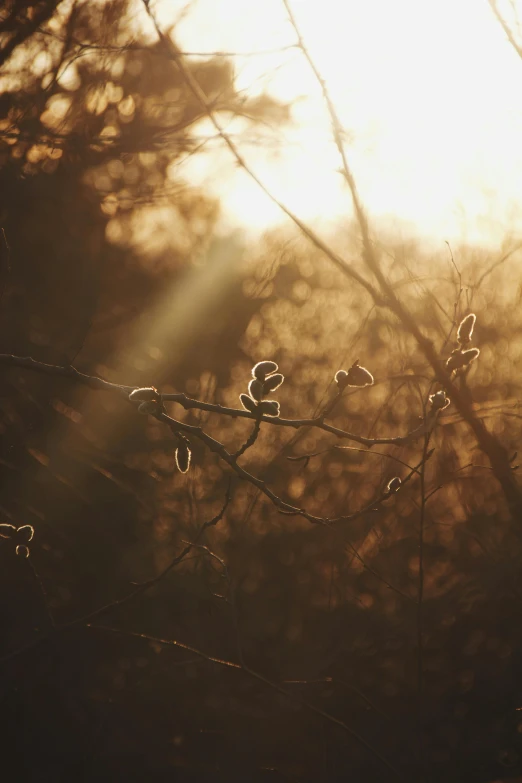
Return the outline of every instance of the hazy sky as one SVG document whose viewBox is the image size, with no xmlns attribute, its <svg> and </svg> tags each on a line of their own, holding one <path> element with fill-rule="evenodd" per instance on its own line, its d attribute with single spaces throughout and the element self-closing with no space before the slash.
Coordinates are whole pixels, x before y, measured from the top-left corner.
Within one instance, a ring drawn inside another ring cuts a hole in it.
<svg viewBox="0 0 522 783">
<path fill-rule="evenodd" d="M 497 242 L 507 229 L 518 234 L 522 211 L 522 62 L 507 41 L 486 0 L 292 0 L 304 36 L 331 91 L 348 136 L 347 149 L 364 200 L 372 215 L 412 223 L 419 232 L 433 236 Z M 330 140 L 329 125 L 318 87 L 298 50 L 281 54 L 235 59 L 238 88 L 256 92 L 264 88 L 284 99 L 297 99 L 293 113 L 298 126 L 280 132 L 264 129 L 242 142 L 242 151 L 258 174 L 301 217 L 318 220 L 351 213 L 350 199 L 336 170 L 340 164 Z M 178 39 L 186 50 L 248 52 L 287 45 L 295 40 L 281 0 L 193 0 L 184 19 L 177 26 Z M 278 212 L 232 164 L 229 152 L 193 158 L 182 170 L 194 182 L 204 182 L 221 196 L 229 221 L 261 228 L 282 220 Z M 176 0 L 164 0 L 159 4 L 165 19 L 187 5 Z M 242 129 L 232 123 L 230 130 L 235 133 Z"/>
</svg>

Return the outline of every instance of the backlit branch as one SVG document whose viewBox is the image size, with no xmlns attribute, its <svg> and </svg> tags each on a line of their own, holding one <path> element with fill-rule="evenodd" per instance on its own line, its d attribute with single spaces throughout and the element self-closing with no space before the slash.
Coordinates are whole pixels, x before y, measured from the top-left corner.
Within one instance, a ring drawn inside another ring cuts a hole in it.
<svg viewBox="0 0 522 783">
<path fill-rule="evenodd" d="M 22 357 L 9 354 L 0 354 L 0 365 L 18 367 L 51 376 L 67 378 L 94 390 L 115 392 L 126 398 L 138 387 L 113 383 L 98 377 L 85 374 L 70 365 L 66 366 L 52 365 L 38 361 L 30 357 Z M 349 440 L 370 448 L 376 445 L 391 445 L 402 446 L 413 442 L 424 433 L 417 428 L 406 435 L 386 438 L 368 438 L 331 425 L 324 421 L 326 411 L 320 415 L 312 418 L 292 419 L 262 415 L 260 421 L 271 425 L 299 429 L 305 427 L 317 428 L 342 439 Z M 162 402 L 175 402 L 186 410 L 196 409 L 233 418 L 243 418 L 255 421 L 257 416 L 249 411 L 197 400 L 189 397 L 183 393 L 160 394 Z"/>
<path fill-rule="evenodd" d="M 292 14 L 288 0 L 283 0 L 300 40 L 300 46 L 320 83 L 334 129 L 334 135 L 342 162 L 344 175 L 350 189 L 357 219 L 361 230 L 364 263 L 377 282 L 377 287 L 358 272 L 340 256 L 285 204 L 276 197 L 251 168 L 229 135 L 224 129 L 199 83 L 184 62 L 182 52 L 170 38 L 162 32 L 150 8 L 150 3 L 143 1 L 144 7 L 152 20 L 161 43 L 166 53 L 176 64 L 189 89 L 200 104 L 219 135 L 234 157 L 237 163 L 269 198 L 274 203 L 284 212 L 309 240 L 348 278 L 360 284 L 369 294 L 376 305 L 386 307 L 395 314 L 404 327 L 414 338 L 421 351 L 433 370 L 436 379 L 449 394 L 457 409 L 473 432 L 481 449 L 490 461 L 494 475 L 500 485 L 513 515 L 517 516 L 522 509 L 522 494 L 510 468 L 507 452 L 496 437 L 488 431 L 482 421 L 475 416 L 471 403 L 452 380 L 431 340 L 423 335 L 414 317 L 398 297 L 392 284 L 383 273 L 372 243 L 367 217 L 358 194 L 355 179 L 348 164 L 340 132 L 341 124 L 327 88 L 303 42 Z"/>
<path fill-rule="evenodd" d="M 177 66 L 188 87 L 203 109 L 221 138 L 232 154 L 236 161 L 272 202 L 276 204 L 308 238 L 315 246 L 328 256 L 333 263 L 347 276 L 365 288 L 375 301 L 380 301 L 381 297 L 371 283 L 367 280 L 331 248 L 303 221 L 285 204 L 274 195 L 249 165 L 218 119 L 211 103 L 207 98 L 201 86 L 184 62 L 182 52 L 170 38 L 164 34 L 157 22 L 149 4 L 143 0 L 147 12 L 152 20 L 161 43 L 166 54 Z"/>
<path fill-rule="evenodd" d="M 256 440 L 262 423 L 292 428 L 315 427 L 339 438 L 351 440 L 370 448 L 375 445 L 404 445 L 413 442 L 433 426 L 438 417 L 438 411 L 434 410 L 416 429 L 406 435 L 392 438 L 367 438 L 353 434 L 324 422 L 325 412 L 332 410 L 333 405 L 328 405 L 320 416 L 310 419 L 284 419 L 273 413 L 268 415 L 261 412 L 273 405 L 279 410 L 278 402 L 259 399 L 259 403 L 247 395 L 241 395 L 241 399 L 251 400 L 252 410 L 237 409 L 191 399 L 180 393 L 162 394 L 152 387 L 139 388 L 113 383 L 100 378 L 82 373 L 71 366 L 54 366 L 30 358 L 3 354 L 0 358 L 0 365 L 15 366 L 53 376 L 71 379 L 94 390 L 111 391 L 127 399 L 134 405 L 139 401 L 138 410 L 154 417 L 168 426 L 177 439 L 176 460 L 180 471 L 185 472 L 189 469 L 191 454 L 186 436 L 197 439 L 230 467 L 238 477 L 260 490 L 281 513 L 300 516 L 315 524 L 330 524 L 351 521 L 372 510 L 389 495 L 385 492 L 367 506 L 350 514 L 330 518 L 313 514 L 284 500 L 269 488 L 265 481 L 251 473 L 238 463 L 238 459 Z M 232 453 L 221 443 L 198 426 L 179 421 L 165 413 L 164 402 L 176 402 L 186 409 L 194 408 L 234 418 L 240 417 L 254 420 L 255 424 L 251 435 L 239 450 Z M 339 390 L 333 400 L 334 405 L 339 400 L 346 385 L 364 386 L 368 384 L 368 377 L 374 383 L 371 374 L 355 362 L 348 372 L 339 370 L 336 377 Z M 282 381 L 283 375 L 276 374 L 263 377 L 263 382 L 272 387 Z M 249 384 L 249 390 L 261 382 L 254 377 Z M 273 362 L 260 362 L 253 371 L 262 365 L 278 366 Z"/>
<path fill-rule="evenodd" d="M 278 683 L 266 677 L 253 669 L 244 662 L 238 663 L 212 655 L 192 646 L 176 640 L 159 638 L 144 633 L 128 631 L 116 628 L 88 624 L 84 627 L 94 630 L 147 640 L 165 646 L 174 647 L 185 650 L 211 663 L 224 667 L 241 671 L 259 682 L 283 695 L 290 700 L 298 703 L 330 723 L 334 724 L 354 739 L 399 779 L 404 780 L 404 776 L 395 766 L 361 735 L 345 722 L 288 690 Z"/>
<path fill-rule="evenodd" d="M 372 243 L 367 216 L 359 197 L 355 180 L 347 159 L 341 133 L 341 124 L 334 103 L 314 61 L 305 45 L 291 8 L 289 0 L 282 0 L 299 41 L 300 46 L 322 90 L 333 129 L 335 142 L 342 162 L 343 173 L 350 189 L 355 212 L 360 228 L 363 246 L 363 261 L 378 282 L 379 297 L 373 301 L 389 308 L 413 337 L 432 369 L 436 379 L 449 395 L 455 406 L 473 432 L 481 449 L 489 458 L 493 472 L 501 487 L 513 515 L 517 518 L 522 509 L 522 494 L 510 468 L 507 452 L 496 437 L 487 430 L 482 421 L 475 416 L 470 400 L 453 381 L 442 362 L 440 355 L 431 341 L 423 335 L 414 317 L 398 297 L 391 282 L 387 279 L 381 268 L 378 257 Z M 496 5 L 493 1 L 492 6 L 496 13 Z"/>
</svg>

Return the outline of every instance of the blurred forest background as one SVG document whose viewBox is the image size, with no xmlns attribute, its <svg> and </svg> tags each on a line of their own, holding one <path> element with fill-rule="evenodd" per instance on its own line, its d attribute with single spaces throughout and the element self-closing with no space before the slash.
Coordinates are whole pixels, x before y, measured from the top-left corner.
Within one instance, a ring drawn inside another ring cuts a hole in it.
<svg viewBox="0 0 522 783">
<path fill-rule="evenodd" d="M 197 442 L 188 474 L 177 472 L 172 434 L 153 417 L 139 416 L 122 398 L 52 376 L 3 366 L 0 375 L 0 521 L 35 527 L 30 560 L 15 556 L 11 541 L 0 542 L 0 681 L 2 767 L 14 763 L 12 781 L 375 781 L 397 779 L 382 756 L 408 780 L 489 781 L 522 777 L 522 599 L 520 519 L 511 516 L 489 466 L 469 429 L 450 405 L 435 429 L 427 468 L 422 649 L 423 691 L 418 688 L 419 477 L 415 477 L 373 511 L 334 529 L 282 514 L 253 487 L 234 478 L 231 499 L 222 520 L 206 530 L 199 546 L 154 587 L 96 617 L 91 626 L 71 622 L 128 593 L 133 584 L 155 577 L 224 504 L 230 470 Z M 312 417 L 332 397 L 334 372 L 358 359 L 375 375 L 375 386 L 348 393 L 329 418 L 333 424 L 367 437 L 401 436 L 418 426 L 433 375 L 412 337 L 388 311 L 377 307 L 292 227 L 271 232 L 253 247 L 240 235 L 217 232 L 221 205 L 178 177 L 177 162 L 200 151 L 207 138 L 198 134 L 203 110 L 160 45 L 141 34 L 132 0 L 11 2 L 0 11 L 0 190 L 1 264 L 0 351 L 78 370 L 131 386 L 149 385 L 235 408 L 259 359 L 275 359 L 287 379 L 277 394 L 285 418 Z M 383 270 L 445 360 L 454 346 L 450 328 L 471 310 L 478 315 L 474 342 L 482 350 L 468 377 L 474 410 L 512 455 L 520 448 L 520 372 L 522 321 L 519 247 L 511 235 L 497 253 L 467 245 L 433 252 L 414 239 L 380 233 Z M 422 458 L 422 440 L 363 453 L 319 430 L 262 426 L 260 437 L 241 462 L 282 497 L 323 517 L 350 513 L 372 502 L 391 479 Z M 242 116 L 246 133 L 291 122 L 289 106 L 264 95 L 250 98 L 235 88 L 233 64 L 224 56 L 185 59 L 219 116 Z M 247 439 L 252 423 L 168 404 L 169 414 L 197 425 L 234 451 Z M 344 224 L 332 241 L 351 258 L 357 258 L 356 227 Z"/>
</svg>

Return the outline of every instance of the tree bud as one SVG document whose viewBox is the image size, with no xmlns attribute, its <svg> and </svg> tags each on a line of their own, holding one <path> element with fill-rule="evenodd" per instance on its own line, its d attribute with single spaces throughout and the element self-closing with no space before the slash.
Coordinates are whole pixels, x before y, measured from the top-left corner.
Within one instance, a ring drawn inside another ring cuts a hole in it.
<svg viewBox="0 0 522 783">
<path fill-rule="evenodd" d="M 356 362 L 349 370 L 347 376 L 347 385 L 358 387 L 362 387 L 374 384 L 374 379 L 371 373 L 366 368 L 362 367 Z"/>
<path fill-rule="evenodd" d="M 29 525 L 23 525 L 16 530 L 16 538 L 21 541 L 30 542 L 33 538 L 34 534 L 34 530 L 33 526 Z"/>
<path fill-rule="evenodd" d="M 263 382 L 255 378 L 250 381 L 248 388 L 249 394 L 252 399 L 258 402 L 261 401 L 263 394 Z"/>
<path fill-rule="evenodd" d="M 263 384 L 262 389 L 262 394 L 267 394 L 274 391 L 281 386 L 284 381 L 284 376 L 279 373 L 267 377 Z"/>
<path fill-rule="evenodd" d="M 266 376 L 267 375 L 274 372 L 278 370 L 278 365 L 272 361 L 261 361 L 254 366 L 252 370 L 252 376 L 260 381 L 264 381 Z"/>
<path fill-rule="evenodd" d="M 391 479 L 388 483 L 386 488 L 389 493 L 393 493 L 398 491 L 401 486 L 402 482 L 400 478 L 396 476 Z"/>
<path fill-rule="evenodd" d="M 459 348 L 452 352 L 452 353 L 446 362 L 446 368 L 450 371 L 456 370 L 464 367 L 468 365 L 480 355 L 480 349 L 476 348 L 472 348 L 467 350 L 463 350 Z"/>
<path fill-rule="evenodd" d="M 159 400 L 160 396 L 157 390 L 153 387 L 135 388 L 129 395 L 129 399 L 133 401 L 140 402 L 148 402 L 155 401 Z"/>
<path fill-rule="evenodd" d="M 272 400 L 266 400 L 259 403 L 258 407 L 258 411 L 264 415 L 272 417 L 278 417 L 280 413 L 280 409 L 279 402 Z"/>
<path fill-rule="evenodd" d="M 335 376 L 335 380 L 338 386 L 341 391 L 345 389 L 348 384 L 348 373 L 342 369 L 337 372 Z"/>
<path fill-rule="evenodd" d="M 245 394 L 239 394 L 239 398 L 244 409 L 252 413 L 255 413 L 257 408 L 257 404 L 249 395 Z"/>
<path fill-rule="evenodd" d="M 183 441 L 180 441 L 179 445 L 175 452 L 175 456 L 177 468 L 181 473 L 185 473 L 189 470 L 191 459 L 191 451 L 187 444 Z"/>
<path fill-rule="evenodd" d="M 457 340 L 461 346 L 469 343 L 471 339 L 476 321 L 476 316 L 474 313 L 470 313 L 462 320 L 458 328 L 457 335 Z"/>
<path fill-rule="evenodd" d="M 158 413 L 160 409 L 158 406 L 157 402 L 147 401 L 139 404 L 138 409 L 138 413 L 145 415 L 153 415 Z"/>
<path fill-rule="evenodd" d="M 433 410 L 442 410 L 449 406 L 451 401 L 446 395 L 445 390 L 441 390 L 429 396 L 429 400 L 432 406 Z"/>
</svg>

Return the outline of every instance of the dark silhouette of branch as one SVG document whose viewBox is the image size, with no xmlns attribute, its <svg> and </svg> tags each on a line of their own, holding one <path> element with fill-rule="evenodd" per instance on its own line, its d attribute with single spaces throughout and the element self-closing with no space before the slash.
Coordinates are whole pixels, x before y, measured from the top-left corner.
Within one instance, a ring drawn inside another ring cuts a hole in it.
<svg viewBox="0 0 522 783">
<path fill-rule="evenodd" d="M 243 445 L 239 448 L 237 452 L 233 455 L 236 460 L 245 453 L 248 449 L 254 445 L 256 441 L 260 431 L 261 419 L 257 416 L 254 426 L 250 435 Z"/>
<path fill-rule="evenodd" d="M 206 530 L 210 527 L 216 526 L 222 519 L 231 501 L 231 483 L 229 482 L 224 503 L 219 512 L 211 519 L 202 524 L 193 542 L 189 542 L 184 548 L 156 577 L 139 584 L 130 592 L 121 598 L 113 600 L 82 616 L 62 624 L 56 625 L 47 603 L 44 587 L 32 563 L 30 563 L 34 577 L 44 598 L 45 606 L 51 628 L 47 633 L 41 635 L 19 648 L 8 653 L 0 658 L 1 664 L 31 650 L 50 639 L 52 635 L 61 633 L 71 628 L 82 624 L 114 608 L 125 604 L 163 580 L 168 573 L 177 565 L 183 561 L 200 540 Z"/>
<path fill-rule="evenodd" d="M 14 366 L 53 376 L 67 378 L 95 390 L 116 392 L 126 397 L 137 387 L 113 383 L 98 377 L 85 374 L 70 365 L 65 366 L 53 365 L 38 361 L 30 357 L 21 357 L 9 354 L 0 354 L 0 365 Z M 261 416 L 260 421 L 273 425 L 299 429 L 303 427 L 314 427 L 334 435 L 340 439 L 347 439 L 370 448 L 375 445 L 393 445 L 402 446 L 412 442 L 423 434 L 418 428 L 405 435 L 387 438 L 369 438 L 354 434 L 329 424 L 323 420 L 326 413 L 322 413 L 314 418 L 298 419 L 289 419 L 278 417 Z M 175 402 L 187 410 L 196 409 L 227 416 L 234 418 L 244 418 L 256 421 L 256 415 L 243 409 L 230 408 L 222 405 L 195 400 L 182 393 L 161 394 L 161 399 L 165 402 Z"/>
<path fill-rule="evenodd" d="M 416 599 L 404 592 L 388 581 L 385 577 L 370 566 L 369 566 L 361 556 L 355 546 L 348 542 L 348 545 L 354 556 L 361 564 L 363 568 L 374 576 L 394 592 L 400 596 L 413 603 L 417 603 Z"/>
<path fill-rule="evenodd" d="M 292 43 L 284 46 L 250 51 L 181 51 L 183 57 L 194 57 L 209 58 L 220 57 L 224 58 L 241 57 L 250 58 L 258 56 L 264 56 L 282 53 L 299 48 L 297 43 Z M 71 37 L 70 42 L 81 51 L 100 51 L 113 52 L 136 51 L 146 51 L 157 56 L 165 56 L 164 53 L 150 47 L 138 44 L 134 41 L 121 45 L 99 44 L 79 40 L 75 37 Z M 66 39 L 54 32 L 43 28 L 38 28 L 37 33 L 50 37 L 65 43 Z"/>
<path fill-rule="evenodd" d="M 151 415 L 168 425 L 173 433 L 184 433 L 198 439 L 212 452 L 218 456 L 243 480 L 247 481 L 261 491 L 282 513 L 301 516 L 313 524 L 330 524 L 351 521 L 368 512 L 389 495 L 385 493 L 367 506 L 351 514 L 328 518 L 312 514 L 283 500 L 268 487 L 265 481 L 257 477 L 238 464 L 237 459 L 249 447 L 255 442 L 262 421 L 274 426 L 284 426 L 296 429 L 313 426 L 334 435 L 341 439 L 348 439 L 370 447 L 374 445 L 404 445 L 412 442 L 425 433 L 427 424 L 424 420 L 418 427 L 406 435 L 392 438 L 368 438 L 352 434 L 324 422 L 324 413 L 314 419 L 300 419 L 294 420 L 262 415 L 244 410 L 228 408 L 220 405 L 193 400 L 182 394 L 158 394 L 162 402 L 171 401 L 179 403 L 186 409 L 194 408 L 233 417 L 252 418 L 256 423 L 251 435 L 238 452 L 230 453 L 225 446 L 207 433 L 199 426 L 191 425 L 178 421 L 167 414 L 162 407 L 152 411 Z M 53 376 L 69 378 L 95 390 L 112 391 L 128 398 L 135 387 L 112 383 L 103 379 L 82 373 L 71 366 L 55 366 L 36 361 L 30 357 L 18 357 L 7 354 L 0 354 L 0 365 L 17 366 Z"/>
<path fill-rule="evenodd" d="M 67 623 L 64 627 L 69 627 L 73 625 L 81 624 L 98 616 L 115 607 L 118 607 L 130 601 L 164 579 L 165 577 L 173 568 L 184 560 L 190 552 L 198 543 L 206 530 L 210 527 L 214 527 L 222 520 L 227 509 L 231 501 L 231 482 L 229 482 L 224 503 L 220 511 L 210 520 L 205 522 L 200 528 L 193 542 L 187 543 L 182 552 L 178 555 L 155 577 L 142 583 L 138 584 L 136 588 L 126 595 L 119 599 L 116 599 L 96 609 L 81 617 Z"/>
<path fill-rule="evenodd" d="M 202 107 L 219 135 L 234 157 L 237 163 L 272 201 L 290 218 L 317 248 L 327 255 L 330 259 L 345 275 L 359 283 L 376 301 L 381 299 L 376 289 L 359 273 L 330 247 L 305 223 L 287 206 L 275 196 L 256 174 L 246 161 L 216 116 L 214 109 L 200 85 L 183 61 L 183 54 L 173 41 L 161 30 L 148 3 L 142 0 L 147 11 L 154 25 L 160 41 L 166 54 L 177 65 L 180 72 L 190 90 Z"/>
<path fill-rule="evenodd" d="M 337 677 L 326 676 L 326 677 L 314 679 L 287 679 L 283 681 L 284 685 L 292 684 L 299 685 L 309 685 L 324 684 L 333 685 L 338 684 L 346 688 L 356 694 L 359 698 L 379 715 L 387 720 L 391 720 L 391 717 L 379 707 L 365 694 L 358 688 L 351 683 Z"/>
<path fill-rule="evenodd" d="M 495 476 L 501 487 L 513 517 L 517 519 L 522 510 L 522 494 L 509 465 L 507 452 L 496 437 L 488 431 L 482 421 L 475 416 L 471 403 L 452 380 L 431 340 L 423 335 L 414 317 L 397 296 L 393 286 L 383 273 L 371 239 L 369 224 L 365 211 L 360 199 L 353 174 L 348 164 L 341 133 L 341 123 L 325 83 L 304 43 L 291 8 L 289 0 L 282 0 L 299 41 L 301 49 L 321 87 L 331 120 L 335 140 L 342 163 L 344 175 L 349 187 L 355 212 L 361 233 L 363 248 L 363 259 L 366 266 L 373 275 L 378 284 L 379 295 L 374 301 L 382 304 L 392 311 L 405 328 L 414 338 L 433 371 L 436 379 L 447 393 L 464 420 L 473 432 L 482 451 L 488 456 Z M 345 272 L 345 266 L 339 267 Z"/>
<path fill-rule="evenodd" d="M 0 22 L 0 33 L 12 32 L 0 50 L 0 67 L 2 67 L 12 55 L 16 48 L 22 44 L 32 36 L 40 26 L 49 20 L 56 10 L 59 4 L 58 0 L 47 0 L 37 8 L 35 8 L 33 13 L 24 24 L 17 17 L 18 11 L 23 10 L 18 3 L 14 3 L 11 13 Z"/>
<path fill-rule="evenodd" d="M 164 639 L 143 633 L 135 632 L 111 627 L 88 624 L 86 628 L 152 641 L 165 646 L 170 646 L 185 650 L 209 662 L 228 668 L 239 670 L 291 700 L 296 702 L 330 723 L 335 724 L 354 739 L 399 779 L 405 780 L 403 774 L 384 756 L 362 736 L 345 722 L 297 695 L 256 671 L 243 662 L 238 663 L 214 656 L 189 645 L 175 640 Z"/>
<path fill-rule="evenodd" d="M 311 458 L 333 451 L 352 451 L 377 456 L 381 456 L 401 464 L 409 470 L 414 472 L 418 472 L 418 470 L 394 455 L 389 453 L 377 451 L 372 448 L 371 450 L 354 447 L 333 445 L 316 452 L 295 456 L 286 456 L 287 460 L 296 462 L 303 461 L 306 466 Z"/>
</svg>

